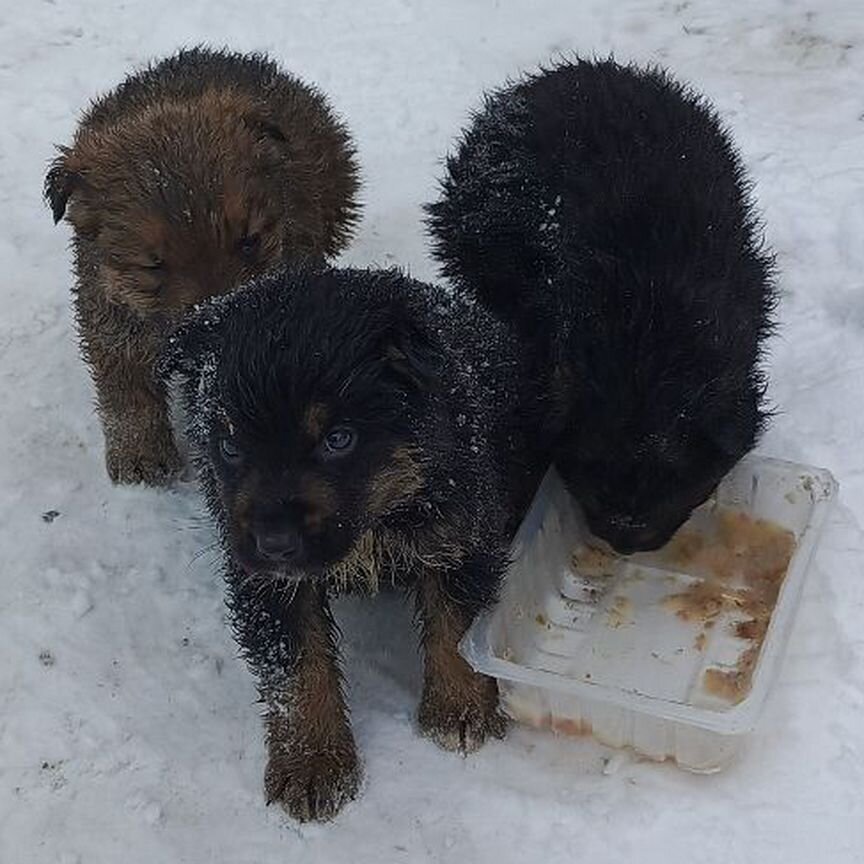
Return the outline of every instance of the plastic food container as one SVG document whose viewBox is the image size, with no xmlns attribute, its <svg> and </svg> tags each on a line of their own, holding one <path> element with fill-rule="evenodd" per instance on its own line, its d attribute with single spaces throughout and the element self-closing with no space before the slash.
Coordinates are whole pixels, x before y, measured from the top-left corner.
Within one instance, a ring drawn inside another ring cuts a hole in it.
<svg viewBox="0 0 864 864">
<path fill-rule="evenodd" d="M 476 619 L 459 647 L 472 668 L 498 679 L 502 709 L 517 721 L 567 734 L 591 734 L 606 746 L 628 747 L 655 761 L 670 759 L 691 772 L 710 773 L 726 767 L 757 722 L 778 673 L 811 557 L 838 485 L 828 471 L 772 459 L 749 457 L 741 462 L 663 550 L 624 557 L 592 553 L 579 509 L 553 468 L 549 470 L 512 544 L 512 559 L 498 605 Z M 703 551 L 711 551 L 721 521 L 732 513 L 753 525 L 769 519 L 788 542 L 789 564 L 773 588 L 772 603 L 757 641 L 745 639 L 754 623 L 742 606 L 740 587 L 727 581 L 720 588 L 700 566 L 698 556 L 670 555 L 668 550 L 682 538 L 704 538 Z M 708 685 L 712 682 L 744 681 L 739 693 L 731 695 Z M 682 609 L 681 598 L 704 598 L 707 587 L 709 602 Z M 749 664 L 742 680 L 742 657 Z"/>
</svg>

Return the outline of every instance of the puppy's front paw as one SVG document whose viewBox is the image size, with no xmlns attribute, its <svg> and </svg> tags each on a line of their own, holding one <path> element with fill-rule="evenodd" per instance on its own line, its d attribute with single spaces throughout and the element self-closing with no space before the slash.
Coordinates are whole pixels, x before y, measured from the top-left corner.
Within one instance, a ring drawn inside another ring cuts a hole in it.
<svg viewBox="0 0 864 864">
<path fill-rule="evenodd" d="M 268 804 L 278 801 L 290 816 L 301 822 L 332 820 L 347 802 L 355 798 L 360 786 L 362 773 L 353 741 L 311 749 L 302 743 L 290 744 L 272 744 L 265 774 L 265 790 Z"/>
<path fill-rule="evenodd" d="M 117 484 L 134 484 L 141 483 L 152 486 L 166 485 L 181 472 L 182 462 L 171 435 L 150 436 L 142 435 L 128 435 L 116 440 L 107 440 L 106 445 L 106 466 L 110 479 Z"/>
<path fill-rule="evenodd" d="M 506 733 L 507 720 L 498 710 L 498 695 L 495 681 L 485 676 L 474 674 L 469 684 L 457 689 L 444 688 L 440 682 L 426 681 L 419 711 L 418 720 L 421 733 L 446 750 L 465 754 L 478 750 L 490 737 L 503 738 Z"/>
</svg>

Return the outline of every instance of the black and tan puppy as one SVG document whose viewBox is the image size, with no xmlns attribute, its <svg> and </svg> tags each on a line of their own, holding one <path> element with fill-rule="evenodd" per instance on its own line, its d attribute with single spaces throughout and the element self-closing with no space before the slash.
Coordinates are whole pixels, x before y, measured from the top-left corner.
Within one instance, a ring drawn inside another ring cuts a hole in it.
<svg viewBox="0 0 864 864">
<path fill-rule="evenodd" d="M 344 246 L 356 217 L 357 172 L 348 135 L 319 92 L 284 73 L 265 57 L 196 49 L 185 51 L 131 76 L 114 91 L 94 102 L 85 114 L 70 148 L 62 148 L 46 178 L 45 193 L 57 222 L 67 213 L 74 230 L 77 320 L 84 357 L 92 370 L 106 442 L 106 466 L 113 481 L 158 483 L 170 477 L 180 466 L 168 419 L 164 389 L 154 378 L 153 365 L 171 321 L 184 309 L 209 296 L 227 292 L 283 260 L 323 260 Z"/>
<path fill-rule="evenodd" d="M 420 730 L 447 749 L 470 751 L 503 730 L 494 681 L 473 673 L 457 652 L 457 643 L 476 614 L 496 597 L 511 534 L 536 485 L 543 462 L 543 443 L 529 438 L 534 427 L 529 414 L 536 402 L 512 336 L 477 306 L 393 272 L 326 270 L 273 275 L 237 294 L 215 300 L 195 312 L 172 341 L 163 368 L 166 376 L 178 371 L 203 489 L 224 538 L 230 606 L 237 635 L 258 681 L 267 712 L 269 759 L 265 780 L 267 796 L 301 819 L 329 819 L 356 790 L 361 771 L 343 698 L 328 596 L 346 586 L 373 589 L 385 579 L 415 590 L 425 652 L 425 679 L 419 714 Z"/>
<path fill-rule="evenodd" d="M 519 329 L 552 398 L 548 427 L 558 437 L 554 462 L 583 506 L 592 529 L 622 553 L 661 546 L 734 464 L 753 447 L 764 425 L 763 378 L 758 365 L 775 303 L 770 257 L 764 252 L 742 165 L 728 134 L 706 101 L 657 70 L 623 67 L 611 62 L 576 62 L 544 72 L 489 95 L 448 163 L 442 199 L 428 208 L 435 251 L 455 285 Z"/>
</svg>

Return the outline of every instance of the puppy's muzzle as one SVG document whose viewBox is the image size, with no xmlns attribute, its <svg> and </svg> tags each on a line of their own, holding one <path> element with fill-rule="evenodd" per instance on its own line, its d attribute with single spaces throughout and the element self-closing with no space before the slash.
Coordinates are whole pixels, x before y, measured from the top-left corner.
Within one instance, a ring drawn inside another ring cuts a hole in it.
<svg viewBox="0 0 864 864">
<path fill-rule="evenodd" d="M 626 515 L 616 515 L 599 517 L 588 514 L 588 522 L 592 532 L 610 545 L 618 554 L 627 555 L 642 551 L 650 551 L 658 549 L 669 540 L 678 525 L 652 525 L 643 519 L 639 519 Z"/>
<path fill-rule="evenodd" d="M 292 520 L 264 518 L 250 520 L 246 530 L 246 548 L 250 551 L 254 551 L 254 556 L 263 563 L 272 565 L 299 564 L 305 556 L 305 545 L 302 535 Z"/>
</svg>

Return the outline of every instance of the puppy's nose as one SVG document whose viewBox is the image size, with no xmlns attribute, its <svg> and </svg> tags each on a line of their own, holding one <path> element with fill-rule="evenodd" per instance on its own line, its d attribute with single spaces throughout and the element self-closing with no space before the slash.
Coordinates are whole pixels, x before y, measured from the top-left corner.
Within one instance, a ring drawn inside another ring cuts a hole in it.
<svg viewBox="0 0 864 864">
<path fill-rule="evenodd" d="M 303 545 L 302 537 L 296 529 L 289 527 L 281 527 L 272 529 L 263 529 L 255 534 L 255 542 L 258 553 L 266 560 L 287 562 L 299 558 L 302 553 Z"/>
<path fill-rule="evenodd" d="M 639 551 L 646 551 L 657 548 L 666 540 L 665 536 L 647 525 L 645 520 L 627 514 L 618 514 L 604 515 L 592 518 L 592 514 L 588 513 L 588 521 L 590 529 L 593 533 L 611 546 L 615 552 L 621 555 L 629 555 Z"/>
<path fill-rule="evenodd" d="M 647 552 L 657 550 L 668 542 L 672 535 L 672 531 L 648 528 L 633 530 L 611 530 L 605 538 L 619 554 L 628 555 L 638 552 Z"/>
</svg>

